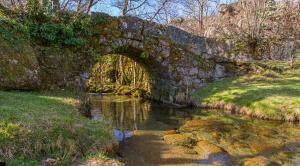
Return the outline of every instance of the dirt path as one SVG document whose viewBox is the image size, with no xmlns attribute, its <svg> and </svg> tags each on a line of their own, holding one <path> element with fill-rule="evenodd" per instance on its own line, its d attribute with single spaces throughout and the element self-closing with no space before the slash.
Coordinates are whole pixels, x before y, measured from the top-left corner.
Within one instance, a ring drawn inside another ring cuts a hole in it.
<svg viewBox="0 0 300 166">
<path fill-rule="evenodd" d="M 162 139 L 162 132 L 158 131 L 136 131 L 135 136 L 126 140 L 126 142 L 121 143 L 120 148 L 120 153 L 124 159 L 125 165 L 134 166 L 155 166 L 160 165 L 169 166 L 173 165 L 180 166 L 187 166 L 199 165 L 199 156 L 192 151 L 187 148 L 179 146 L 175 146 L 166 144 Z"/>
</svg>

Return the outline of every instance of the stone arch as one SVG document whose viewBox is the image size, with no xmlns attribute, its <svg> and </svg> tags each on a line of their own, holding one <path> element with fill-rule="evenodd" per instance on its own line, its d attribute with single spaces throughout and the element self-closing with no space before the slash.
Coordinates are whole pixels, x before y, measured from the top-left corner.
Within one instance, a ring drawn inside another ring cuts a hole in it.
<svg viewBox="0 0 300 166">
<path fill-rule="evenodd" d="M 149 54 L 149 52 L 143 48 L 143 44 L 139 42 L 135 41 L 134 42 L 130 41 L 125 42 L 123 39 L 117 41 L 115 40 L 111 46 L 105 48 L 105 51 L 99 51 L 103 56 L 105 55 L 114 54 L 126 56 L 136 62 L 143 67 L 149 76 L 149 79 L 150 91 L 152 99 L 168 103 L 172 103 L 171 102 L 170 98 L 172 98 L 170 92 L 171 84 L 170 79 L 171 81 L 170 73 L 168 72 L 168 68 L 157 61 L 156 57 L 153 56 L 153 54 Z"/>
<path fill-rule="evenodd" d="M 209 82 L 231 75 L 232 73 L 227 74 L 226 66 L 228 61 L 224 58 L 226 55 L 226 47 L 210 39 L 193 35 L 180 29 L 170 26 L 164 26 L 151 22 L 146 21 L 135 17 L 114 17 L 106 16 L 107 18 L 100 20 L 106 20 L 106 22 L 95 23 L 93 29 L 95 34 L 90 41 L 90 46 L 94 48 L 96 52 L 102 55 L 113 54 L 120 54 L 125 55 L 142 64 L 148 71 L 151 76 L 151 83 L 152 87 L 151 91 L 153 99 L 169 103 L 173 103 L 186 104 L 189 99 L 189 95 L 194 91 L 204 86 Z M 91 18 L 98 19 L 98 13 L 93 13 Z"/>
</svg>

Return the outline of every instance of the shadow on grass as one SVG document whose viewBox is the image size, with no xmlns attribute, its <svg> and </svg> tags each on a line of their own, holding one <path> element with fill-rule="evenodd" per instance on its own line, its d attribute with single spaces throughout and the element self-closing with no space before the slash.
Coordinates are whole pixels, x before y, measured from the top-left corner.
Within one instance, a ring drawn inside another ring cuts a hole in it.
<svg viewBox="0 0 300 166">
<path fill-rule="evenodd" d="M 296 89 L 285 87 L 276 87 L 272 88 L 262 88 L 255 90 L 249 90 L 245 92 L 240 94 L 231 101 L 234 103 L 242 104 L 245 103 L 247 107 L 254 103 L 265 99 L 269 97 L 275 96 L 288 97 L 300 97 L 300 89 Z M 282 102 L 284 102 L 283 100 Z"/>
<path fill-rule="evenodd" d="M 210 85 L 204 89 L 198 91 L 195 95 L 196 98 L 200 98 L 201 101 L 206 101 L 209 103 L 211 99 L 223 101 L 224 102 L 236 104 L 240 106 L 248 106 L 252 105 L 257 102 L 261 101 L 270 97 L 286 97 L 300 98 L 300 79 L 294 78 L 284 78 L 271 80 L 267 79 L 259 80 L 254 80 L 250 81 L 246 79 L 245 80 L 238 78 L 234 78 L 232 79 L 227 79 L 214 83 Z M 290 100 L 292 99 L 288 99 L 289 101 L 282 100 L 277 102 L 279 108 L 282 104 L 283 106 L 285 102 L 294 102 Z M 273 107 L 268 109 L 274 109 Z M 269 102 L 274 102 L 270 100 Z"/>
<path fill-rule="evenodd" d="M 56 119 L 60 118 L 64 119 L 64 117 L 69 118 L 76 116 L 74 113 L 76 100 L 72 95 L 68 95 L 67 92 L 55 93 L 57 92 L 34 92 L 12 91 L 0 91 L 0 111 L 1 119 L 15 119 L 24 122 L 37 120 L 42 119 Z"/>
</svg>

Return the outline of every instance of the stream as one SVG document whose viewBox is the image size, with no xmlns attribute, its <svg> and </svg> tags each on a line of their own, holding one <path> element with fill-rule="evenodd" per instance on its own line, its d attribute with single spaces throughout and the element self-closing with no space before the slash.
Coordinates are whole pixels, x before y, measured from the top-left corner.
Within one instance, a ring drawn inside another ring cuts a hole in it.
<svg viewBox="0 0 300 166">
<path fill-rule="evenodd" d="M 92 102 L 92 115 L 93 119 L 98 120 L 104 119 L 112 123 L 115 138 L 120 142 L 119 152 L 123 162 L 127 165 L 134 166 L 161 165 L 243 165 L 247 166 L 264 165 L 273 165 L 300 166 L 300 126 L 295 124 L 273 121 L 256 120 L 252 118 L 233 115 L 228 115 L 214 111 L 203 110 L 195 108 L 176 108 L 151 101 L 134 98 L 129 96 L 103 95 L 91 94 Z"/>
</svg>

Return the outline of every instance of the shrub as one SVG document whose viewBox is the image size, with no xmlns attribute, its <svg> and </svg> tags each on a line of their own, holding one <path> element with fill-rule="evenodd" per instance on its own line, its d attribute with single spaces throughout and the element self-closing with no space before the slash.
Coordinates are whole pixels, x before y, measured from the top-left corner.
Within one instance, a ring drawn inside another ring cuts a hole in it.
<svg viewBox="0 0 300 166">
<path fill-rule="evenodd" d="M 111 16 L 107 15 L 109 14 L 103 13 L 92 13 L 91 18 L 92 23 L 95 24 L 102 24 L 100 25 L 104 24 L 107 24 L 110 20 Z"/>
<path fill-rule="evenodd" d="M 62 24 L 50 23 L 45 23 L 43 24 L 34 24 L 30 26 L 30 32 L 31 36 L 34 40 L 46 45 L 60 45 L 79 46 L 83 46 L 87 44 L 87 39 L 90 35 L 86 32 L 83 32 L 83 36 L 80 32 L 76 32 L 75 26 Z"/>
</svg>

